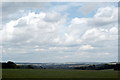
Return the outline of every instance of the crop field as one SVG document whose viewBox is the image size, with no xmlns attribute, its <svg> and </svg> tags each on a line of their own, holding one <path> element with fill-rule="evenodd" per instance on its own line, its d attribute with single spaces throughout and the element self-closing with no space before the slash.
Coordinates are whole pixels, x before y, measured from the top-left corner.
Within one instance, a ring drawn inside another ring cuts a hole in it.
<svg viewBox="0 0 120 80">
<path fill-rule="evenodd" d="M 3 69 L 2 72 L 2 77 L 5 78 L 117 78 L 118 76 L 118 72 L 113 70 L 69 70 L 59 69 L 61 70 L 57 69 Z"/>
</svg>

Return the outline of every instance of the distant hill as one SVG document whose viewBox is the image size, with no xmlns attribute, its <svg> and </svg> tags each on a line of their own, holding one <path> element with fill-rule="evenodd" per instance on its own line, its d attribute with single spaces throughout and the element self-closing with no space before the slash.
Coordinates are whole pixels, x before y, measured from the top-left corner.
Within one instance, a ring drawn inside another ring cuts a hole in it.
<svg viewBox="0 0 120 80">
<path fill-rule="evenodd" d="M 70 63 L 72 62 L 68 63 L 15 63 L 11 61 L 6 62 L 8 63 L 3 62 L 5 63 L 2 63 L 2 68 L 5 69 L 14 69 L 18 68 L 19 69 L 71 69 L 86 70 L 100 70 L 109 69 L 120 70 L 120 63 L 114 62 L 107 63 L 103 63 L 91 62 L 93 63 L 88 62 L 84 63 L 85 62 L 80 63 L 78 62 L 74 62 Z"/>
</svg>

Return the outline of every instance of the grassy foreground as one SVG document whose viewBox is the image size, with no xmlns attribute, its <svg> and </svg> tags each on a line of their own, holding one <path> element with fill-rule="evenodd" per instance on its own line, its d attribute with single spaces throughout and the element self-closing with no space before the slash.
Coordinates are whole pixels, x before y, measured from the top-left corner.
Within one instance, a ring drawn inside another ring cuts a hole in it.
<svg viewBox="0 0 120 80">
<path fill-rule="evenodd" d="M 95 70 L 65 70 L 61 69 L 63 70 L 53 69 L 44 69 L 46 70 L 38 69 L 3 69 L 2 72 L 2 77 L 5 78 L 117 78 L 118 76 L 118 72 L 113 70 L 99 70 L 101 71 Z"/>
</svg>

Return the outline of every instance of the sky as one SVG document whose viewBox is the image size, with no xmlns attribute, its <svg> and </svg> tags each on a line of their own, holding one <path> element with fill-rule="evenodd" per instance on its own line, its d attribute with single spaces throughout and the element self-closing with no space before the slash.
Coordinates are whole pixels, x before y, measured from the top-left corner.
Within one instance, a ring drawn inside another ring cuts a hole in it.
<svg viewBox="0 0 120 80">
<path fill-rule="evenodd" d="M 2 61 L 8 61 L 10 60 L 16 62 L 34 62 L 39 63 L 58 62 L 113 62 L 118 61 L 118 8 L 118 4 L 114 2 L 3 2 L 1 8 L 2 6 L 2 16 L 0 16 L 0 19 L 2 19 L 2 25 L 0 25 L 0 44 L 2 55 Z"/>
</svg>

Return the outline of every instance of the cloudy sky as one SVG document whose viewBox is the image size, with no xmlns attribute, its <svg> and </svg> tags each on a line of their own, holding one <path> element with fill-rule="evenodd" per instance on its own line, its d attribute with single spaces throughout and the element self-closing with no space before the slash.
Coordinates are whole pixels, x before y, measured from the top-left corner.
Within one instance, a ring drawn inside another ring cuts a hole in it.
<svg viewBox="0 0 120 80">
<path fill-rule="evenodd" d="M 3 47 L 2 52 L 2 61 L 6 61 L 10 60 L 18 62 L 106 62 L 117 61 L 118 59 L 118 48 L 117 50 L 118 44 L 118 23 L 118 4 L 113 2 L 109 3 L 102 2 L 96 3 L 98 2 L 89 2 L 91 3 L 85 2 L 25 2 L 5 2 L 3 3 L 2 4 L 2 16 L 0 16 L 2 20 L 2 25 L 0 25 L 0 42 L 2 42 L 0 47 Z"/>
</svg>

